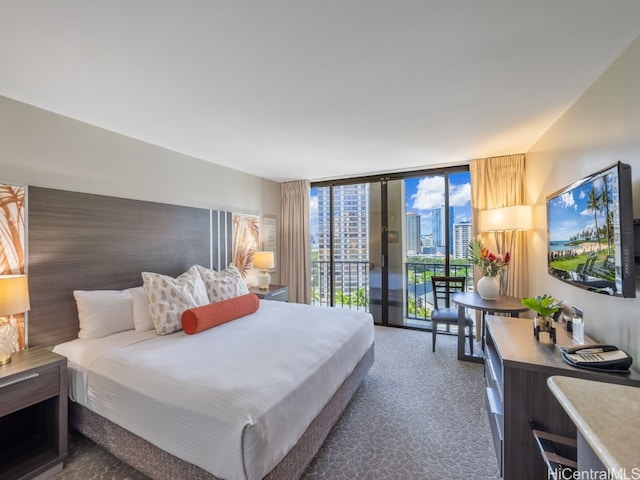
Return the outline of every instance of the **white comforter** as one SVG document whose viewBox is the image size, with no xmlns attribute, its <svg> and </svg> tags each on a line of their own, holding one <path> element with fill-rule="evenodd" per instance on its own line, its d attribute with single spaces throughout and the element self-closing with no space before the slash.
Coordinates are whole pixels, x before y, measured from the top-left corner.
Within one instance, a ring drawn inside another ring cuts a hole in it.
<svg viewBox="0 0 640 480">
<path fill-rule="evenodd" d="M 130 331 L 95 340 L 76 340 L 57 346 L 54 351 L 68 357 L 71 374 L 70 386 L 72 399 L 176 456 L 199 466 L 220 478 L 250 480 L 262 478 L 280 462 L 373 343 L 373 323 L 370 314 L 355 311 L 262 300 L 259 310 L 255 313 L 195 335 L 187 335 L 182 332 L 164 336 Z"/>
</svg>

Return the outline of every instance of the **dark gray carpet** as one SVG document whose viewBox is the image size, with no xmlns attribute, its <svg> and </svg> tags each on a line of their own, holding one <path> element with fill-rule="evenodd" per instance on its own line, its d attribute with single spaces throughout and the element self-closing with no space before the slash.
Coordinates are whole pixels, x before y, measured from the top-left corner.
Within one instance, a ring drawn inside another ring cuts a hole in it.
<svg viewBox="0 0 640 480">
<path fill-rule="evenodd" d="M 456 337 L 439 334 L 437 352 L 431 353 L 431 334 L 393 328 L 375 327 L 375 363 L 343 415 L 330 434 L 320 451 L 303 476 L 303 480 L 373 480 L 394 479 L 411 480 L 500 479 L 488 422 L 484 398 L 484 381 L 481 365 L 456 361 Z M 63 470 L 54 480 L 81 480 L 114 479 L 147 480 L 144 476 L 122 463 L 81 435 L 72 433 L 70 440 L 70 454 Z"/>
</svg>

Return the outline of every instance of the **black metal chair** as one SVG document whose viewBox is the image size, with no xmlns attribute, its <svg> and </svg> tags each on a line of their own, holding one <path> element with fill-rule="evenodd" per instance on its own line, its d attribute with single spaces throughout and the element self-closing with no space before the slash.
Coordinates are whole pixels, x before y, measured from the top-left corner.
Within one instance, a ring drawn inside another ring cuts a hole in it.
<svg viewBox="0 0 640 480">
<path fill-rule="evenodd" d="M 435 352 L 438 324 L 457 325 L 458 319 L 458 307 L 451 307 L 450 296 L 452 293 L 465 291 L 466 277 L 437 276 L 431 276 L 432 283 L 433 301 L 434 309 L 431 314 L 432 330 L 432 350 Z M 473 354 L 473 329 L 474 325 L 470 316 L 465 315 L 465 329 L 468 328 L 470 352 Z M 466 332 L 458 332 L 463 334 Z"/>
</svg>

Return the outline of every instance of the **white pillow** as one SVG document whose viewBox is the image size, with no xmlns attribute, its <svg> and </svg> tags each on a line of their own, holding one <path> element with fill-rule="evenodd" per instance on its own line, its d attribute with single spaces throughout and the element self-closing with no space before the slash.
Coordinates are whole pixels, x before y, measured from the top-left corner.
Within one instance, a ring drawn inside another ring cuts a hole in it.
<svg viewBox="0 0 640 480">
<path fill-rule="evenodd" d="M 134 327 L 137 332 L 147 331 L 155 328 L 149 306 L 149 302 L 147 294 L 143 286 L 140 286 L 130 289 L 133 301 L 133 315 Z"/>
<path fill-rule="evenodd" d="M 233 264 L 229 264 L 228 268 L 220 272 L 197 265 L 197 269 L 203 279 L 207 294 L 210 302 L 213 303 L 232 298 L 249 293 L 249 290 L 240 272 Z"/>
<path fill-rule="evenodd" d="M 148 298 L 150 311 L 157 334 L 162 335 L 172 333 L 181 329 L 181 316 L 184 311 L 195 307 L 208 304 L 209 300 L 203 281 L 195 266 L 191 268 L 177 278 L 155 273 L 147 272 L 142 273 L 144 288 Z"/>
<path fill-rule="evenodd" d="M 73 292 L 77 305 L 80 328 L 78 339 L 96 339 L 122 331 L 134 329 L 133 308 L 133 301 L 131 293 L 128 289 L 119 291 L 113 290 L 103 290 L 87 291 L 77 290 Z"/>
</svg>

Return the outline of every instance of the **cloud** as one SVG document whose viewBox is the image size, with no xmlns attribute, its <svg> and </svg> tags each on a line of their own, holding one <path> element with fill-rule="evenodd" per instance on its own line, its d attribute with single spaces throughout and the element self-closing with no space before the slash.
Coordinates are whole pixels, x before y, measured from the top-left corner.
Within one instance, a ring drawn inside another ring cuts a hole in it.
<svg viewBox="0 0 640 480">
<path fill-rule="evenodd" d="M 471 198 L 471 187 L 469 183 L 457 185 L 451 185 L 449 191 L 449 204 L 454 207 L 463 206 L 469 202 Z"/>
<path fill-rule="evenodd" d="M 559 201 L 560 205 L 564 208 L 572 208 L 576 209 L 578 208 L 575 202 L 574 195 L 573 197 L 573 192 L 568 192 L 563 194 L 559 197 Z"/>
<path fill-rule="evenodd" d="M 412 203 L 411 208 L 421 210 L 429 210 L 438 208 L 444 205 L 444 178 L 436 176 L 422 178 L 418 183 L 416 193 L 411 196 Z M 449 196 L 449 205 L 454 207 L 463 206 L 469 203 L 471 195 L 471 188 L 469 183 L 457 185 L 450 185 Z"/>
<path fill-rule="evenodd" d="M 412 208 L 420 210 L 430 210 L 442 206 L 444 202 L 444 181 L 443 177 L 426 177 L 419 180 L 415 193 L 411 195 L 411 200 L 413 201 Z"/>
</svg>

